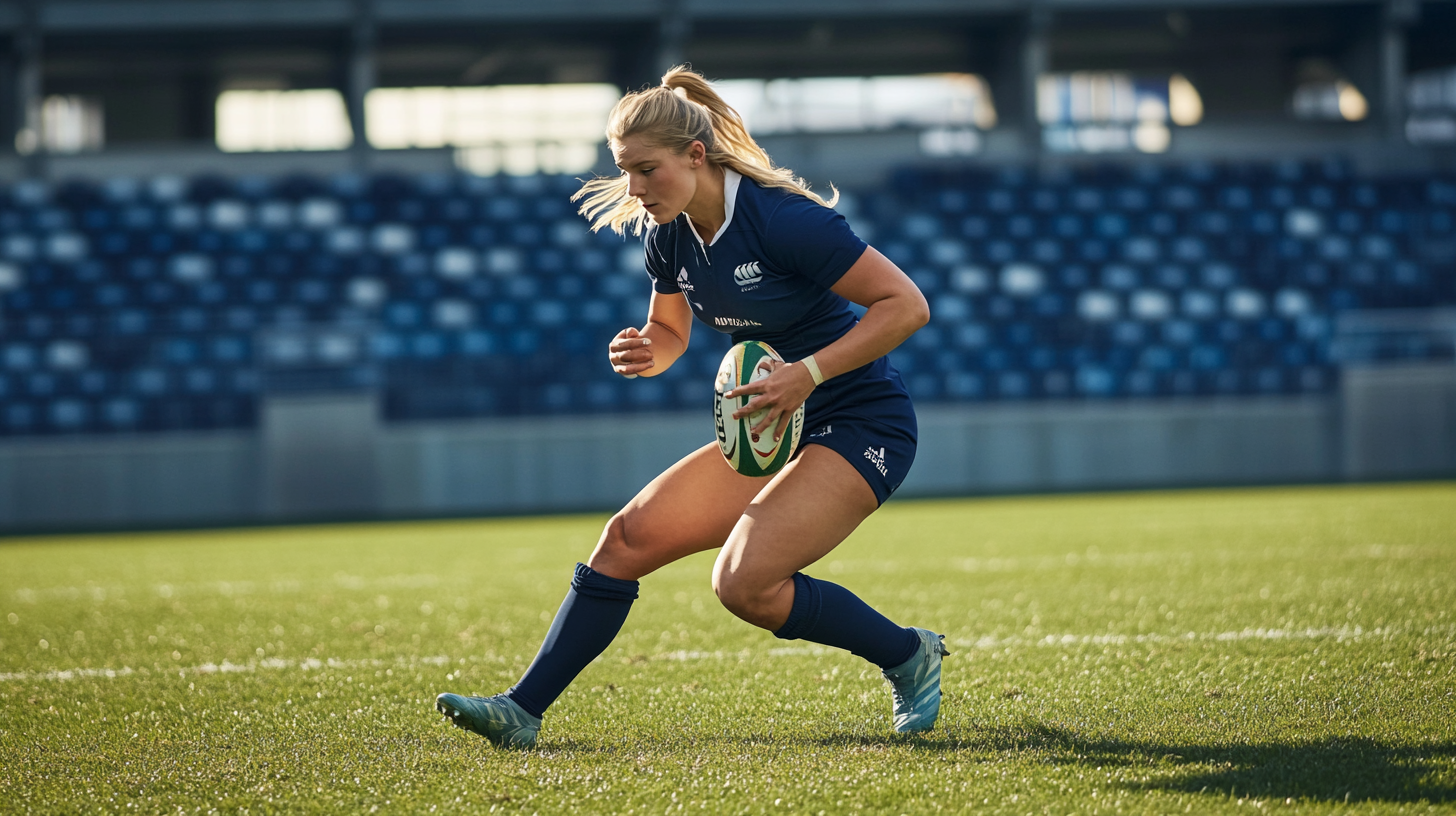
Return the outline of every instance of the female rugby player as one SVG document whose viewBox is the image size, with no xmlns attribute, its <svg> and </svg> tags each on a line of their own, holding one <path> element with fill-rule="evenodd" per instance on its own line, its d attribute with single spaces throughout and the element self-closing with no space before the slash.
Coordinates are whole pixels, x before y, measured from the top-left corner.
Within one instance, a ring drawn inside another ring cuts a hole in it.
<svg viewBox="0 0 1456 816">
<path fill-rule="evenodd" d="M 694 318 L 739 340 L 764 340 L 786 359 L 767 377 L 729 393 L 752 396 L 734 418 L 767 410 L 755 430 L 780 435 L 801 403 L 807 410 L 798 456 L 772 477 L 746 477 L 732 470 L 713 441 L 659 475 L 609 521 L 587 564 L 577 564 L 571 586 L 535 659 L 517 685 L 488 699 L 441 693 L 436 707 L 454 723 L 509 748 L 534 746 L 545 710 L 618 633 L 638 592 L 638 579 L 673 561 L 703 550 L 721 548 L 711 578 L 716 595 L 731 613 L 784 639 L 800 639 L 849 650 L 879 666 L 892 686 L 894 729 L 903 733 L 930 729 L 939 714 L 942 635 L 896 625 L 843 587 L 801 573 L 832 550 L 898 488 L 915 456 L 916 417 L 900 376 L 884 356 L 929 320 L 926 300 L 902 270 L 856 236 L 839 213 L 785 169 L 776 167 L 746 131 L 740 118 L 699 74 L 680 66 L 668 72 L 660 86 L 625 96 L 610 114 L 607 137 L 621 175 L 587 182 L 575 198 L 595 229 L 646 231 L 644 256 L 653 287 L 646 326 L 622 330 L 608 345 L 612 369 L 624 377 L 653 376 L 667 370 L 687 348 Z M 857 320 L 850 303 L 866 307 Z"/>
</svg>

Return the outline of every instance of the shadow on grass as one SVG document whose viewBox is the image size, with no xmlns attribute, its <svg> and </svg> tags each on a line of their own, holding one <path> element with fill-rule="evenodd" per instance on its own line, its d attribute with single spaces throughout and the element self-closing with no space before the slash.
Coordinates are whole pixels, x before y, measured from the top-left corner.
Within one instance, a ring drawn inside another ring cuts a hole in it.
<svg viewBox="0 0 1456 816">
<path fill-rule="evenodd" d="M 1397 744 L 1359 737 L 1304 741 L 1236 743 L 1226 742 L 1188 743 L 1114 739 L 1085 735 L 1069 729 L 1034 721 L 1017 726 L 937 732 L 921 737 L 884 738 L 873 735 L 842 735 L 814 741 L 825 747 L 886 747 L 897 745 L 919 751 L 1018 754 L 1053 764 L 1079 764 L 1097 766 L 1142 766 L 1159 778 L 1129 787 L 1150 790 L 1348 802 L 1455 802 L 1456 743 Z"/>
</svg>

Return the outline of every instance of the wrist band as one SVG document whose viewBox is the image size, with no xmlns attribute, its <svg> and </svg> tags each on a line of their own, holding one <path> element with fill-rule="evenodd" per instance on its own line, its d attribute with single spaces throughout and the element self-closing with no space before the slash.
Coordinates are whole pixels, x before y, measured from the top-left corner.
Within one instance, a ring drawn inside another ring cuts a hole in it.
<svg viewBox="0 0 1456 816">
<path fill-rule="evenodd" d="M 824 382 L 824 377 L 813 355 L 809 355 L 800 361 L 810 373 L 815 385 L 818 386 Z"/>
</svg>

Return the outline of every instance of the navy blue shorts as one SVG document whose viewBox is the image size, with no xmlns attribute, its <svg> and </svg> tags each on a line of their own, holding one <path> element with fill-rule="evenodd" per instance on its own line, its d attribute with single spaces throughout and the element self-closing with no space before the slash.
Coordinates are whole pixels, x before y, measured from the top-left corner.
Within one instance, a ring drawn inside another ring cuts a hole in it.
<svg viewBox="0 0 1456 816">
<path fill-rule="evenodd" d="M 803 435 L 796 456 L 809 444 L 821 445 L 837 452 L 856 468 L 873 490 L 879 503 L 883 504 L 903 481 L 915 459 L 918 433 L 913 405 L 896 371 L 886 366 L 889 370 L 841 384 L 832 379 L 814 393 L 807 403 Z"/>
</svg>

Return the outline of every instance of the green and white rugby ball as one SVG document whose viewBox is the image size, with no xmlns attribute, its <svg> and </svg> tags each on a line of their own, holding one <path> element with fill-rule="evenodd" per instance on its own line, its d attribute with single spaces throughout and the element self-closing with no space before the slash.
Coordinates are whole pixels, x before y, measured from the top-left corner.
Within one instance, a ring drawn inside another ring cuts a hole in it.
<svg viewBox="0 0 1456 816">
<path fill-rule="evenodd" d="M 760 434 L 753 434 L 750 429 L 763 420 L 767 411 L 760 411 L 738 420 L 733 419 L 733 413 L 748 403 L 752 396 L 729 397 L 723 396 L 735 388 L 769 376 L 774 361 L 783 362 L 782 358 L 766 343 L 749 340 L 734 345 L 725 356 L 719 368 L 715 384 L 714 418 L 719 446 L 727 462 L 739 473 L 748 476 L 766 476 L 777 472 L 789 462 L 798 446 L 803 428 L 805 411 L 802 403 L 794 412 L 781 440 L 774 441 L 772 426 Z"/>
</svg>

